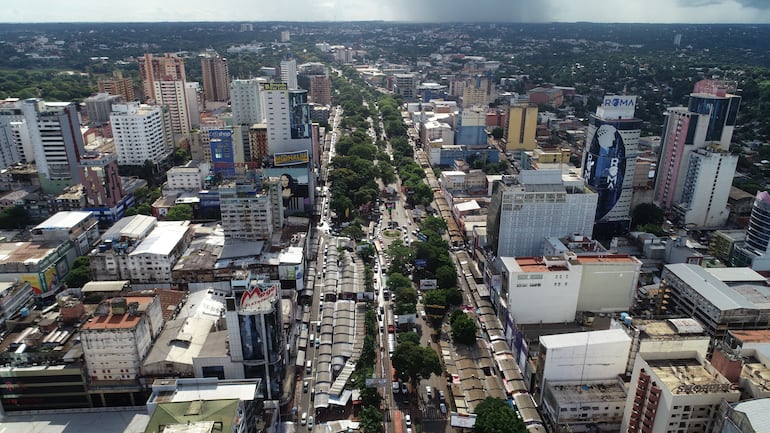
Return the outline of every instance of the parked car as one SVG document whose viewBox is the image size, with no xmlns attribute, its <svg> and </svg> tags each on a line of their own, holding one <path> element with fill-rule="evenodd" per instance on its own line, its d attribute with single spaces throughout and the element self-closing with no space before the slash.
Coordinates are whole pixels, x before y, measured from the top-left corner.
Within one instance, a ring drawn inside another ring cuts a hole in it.
<svg viewBox="0 0 770 433">
<path fill-rule="evenodd" d="M 439 408 L 442 414 L 446 415 L 447 413 L 447 407 L 445 403 L 440 403 L 439 406 Z"/>
<path fill-rule="evenodd" d="M 300 419 L 301 425 L 305 425 L 307 421 L 307 413 L 305 412 L 303 412 L 301 416 L 301 421 Z"/>
<path fill-rule="evenodd" d="M 408 413 L 406 416 L 405 414 L 405 421 L 406 425 L 408 428 L 412 426 L 412 422 L 411 417 Z"/>
</svg>

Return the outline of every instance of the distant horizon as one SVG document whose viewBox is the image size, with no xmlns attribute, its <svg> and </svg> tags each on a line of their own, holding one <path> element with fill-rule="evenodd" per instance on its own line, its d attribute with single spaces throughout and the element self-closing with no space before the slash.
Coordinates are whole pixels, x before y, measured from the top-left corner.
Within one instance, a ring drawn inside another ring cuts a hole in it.
<svg viewBox="0 0 770 433">
<path fill-rule="evenodd" d="M 363 22 L 427 23 L 560 23 L 655 24 L 770 24 L 770 1 L 762 0 L 624 0 L 621 4 L 615 0 L 584 0 L 578 3 L 559 0 L 443 0 L 387 0 L 294 0 L 290 2 L 269 2 L 261 0 L 221 0 L 215 3 L 205 0 L 169 0 L 159 3 L 155 0 L 135 0 L 131 2 L 104 0 L 96 4 L 90 0 L 70 0 L 63 3 L 57 0 L 28 0 L 7 5 L 4 9 L 2 24 L 32 24 L 105 23 L 104 18 L 121 17 L 109 23 L 277 22 L 318 23 Z"/>
<path fill-rule="evenodd" d="M 503 21 L 418 21 L 399 20 L 363 19 L 361 20 L 340 20 L 336 21 L 330 20 L 266 20 L 262 21 L 254 20 L 169 20 L 147 21 L 52 21 L 26 22 L 16 22 L 0 21 L 0 25 L 35 25 L 58 24 L 147 24 L 180 23 L 196 24 L 211 23 L 224 24 L 228 23 L 247 24 L 268 24 L 272 23 L 281 24 L 332 24 L 379 23 L 402 24 L 446 24 L 487 25 L 516 25 L 567 24 L 625 25 L 701 25 L 705 26 L 716 25 L 728 26 L 732 25 L 745 26 L 770 26 L 770 22 L 765 23 L 737 22 L 628 22 L 578 21 L 531 21 L 527 22 Z"/>
</svg>

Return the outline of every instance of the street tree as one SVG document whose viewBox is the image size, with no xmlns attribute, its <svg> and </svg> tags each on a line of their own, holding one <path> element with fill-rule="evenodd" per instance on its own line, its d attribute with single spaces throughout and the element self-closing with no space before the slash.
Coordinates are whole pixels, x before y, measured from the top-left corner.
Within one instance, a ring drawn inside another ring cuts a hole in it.
<svg viewBox="0 0 770 433">
<path fill-rule="evenodd" d="M 471 433 L 524 433 L 527 431 L 526 426 L 513 409 L 509 406 L 505 400 L 498 398 L 488 397 L 475 407 L 476 421 Z"/>
<path fill-rule="evenodd" d="M 397 372 L 400 379 L 404 381 L 409 380 L 415 388 L 418 385 L 420 380 L 424 378 L 429 378 L 431 374 L 441 375 L 442 369 L 437 353 L 432 348 L 420 346 L 411 341 L 407 341 L 397 345 L 392 358 L 392 363 Z"/>
</svg>

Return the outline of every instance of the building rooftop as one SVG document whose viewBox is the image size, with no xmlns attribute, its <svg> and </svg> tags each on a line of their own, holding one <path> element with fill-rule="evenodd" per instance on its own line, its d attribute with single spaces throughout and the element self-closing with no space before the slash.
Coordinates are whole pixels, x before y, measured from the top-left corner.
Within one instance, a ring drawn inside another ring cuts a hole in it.
<svg viewBox="0 0 770 433">
<path fill-rule="evenodd" d="M 141 215 L 133 215 L 135 216 L 125 217 L 118 221 L 109 229 L 105 233 L 102 237 L 103 240 L 140 239 L 143 238 L 156 225 L 157 221 L 156 217 Z"/>
<path fill-rule="evenodd" d="M 770 433 L 770 398 L 761 398 L 759 399 L 755 399 L 737 402 L 732 404 L 733 409 L 744 414 L 755 433 Z"/>
<path fill-rule="evenodd" d="M 148 423 L 145 433 L 212 433 L 217 431 L 226 432 L 233 431 L 235 419 L 239 410 L 239 399 L 224 399 L 222 400 L 197 400 L 181 402 L 164 403 L 157 405 Z"/>
<path fill-rule="evenodd" d="M 174 250 L 181 239 L 184 238 L 189 228 L 189 221 L 163 221 L 157 223 L 157 226 L 147 236 L 129 255 L 151 254 L 164 256 L 169 254 Z"/>
<path fill-rule="evenodd" d="M 551 349 L 559 348 L 578 347 L 586 347 L 590 344 L 599 344 L 625 342 L 630 342 L 631 338 L 627 335 L 625 331 L 621 329 L 611 329 L 606 330 L 561 334 L 541 336 L 540 341 L 541 346 Z"/>
<path fill-rule="evenodd" d="M 665 265 L 666 267 L 686 284 L 722 311 L 737 309 L 759 309 L 770 308 L 770 290 L 767 286 L 755 285 L 743 285 L 732 287 L 721 280 L 712 273 L 700 266 L 681 263 Z"/>
<path fill-rule="evenodd" d="M 63 243 L 57 242 L 41 241 L 43 242 L 16 242 L 0 243 L 0 265 L 12 263 L 16 263 L 24 265 L 29 264 L 36 264 L 41 260 L 49 255 L 55 249 Z"/>
<path fill-rule="evenodd" d="M 90 281 L 83 286 L 81 292 L 85 293 L 94 292 L 120 292 L 130 287 L 130 280 L 119 280 L 117 281 Z"/>
<path fill-rule="evenodd" d="M 682 358 L 676 359 L 646 360 L 653 372 L 663 383 L 663 387 L 667 389 L 674 395 L 679 395 L 697 393 L 697 394 L 718 393 L 730 392 L 731 385 L 727 379 L 706 369 L 696 358 Z"/>
<path fill-rule="evenodd" d="M 150 418 L 144 406 L 126 409 L 122 408 L 107 408 L 81 409 L 76 412 L 70 411 L 57 412 L 53 411 L 46 411 L 17 413 L 11 412 L 6 413 L 1 425 L 7 432 L 20 433 L 68 433 L 72 432 L 85 433 L 143 433 Z"/>
<path fill-rule="evenodd" d="M 135 328 L 142 318 L 142 315 L 130 314 L 127 308 L 125 313 L 117 314 L 113 314 L 111 309 L 107 315 L 95 315 L 85 323 L 81 329 L 85 330 L 127 329 Z M 136 302 L 139 304 L 140 311 L 143 307 L 145 309 L 150 305 L 154 298 L 150 297 L 125 297 L 126 305 Z"/>
<path fill-rule="evenodd" d="M 75 211 L 61 211 L 63 212 L 58 212 L 34 228 L 36 230 L 44 230 L 67 229 L 74 227 L 83 221 L 93 216 L 93 212 Z"/>
<path fill-rule="evenodd" d="M 245 401 L 254 400 L 258 395 L 259 379 L 219 381 L 214 378 L 206 378 L 202 379 L 158 379 L 153 382 L 154 396 L 148 404 L 157 403 L 187 402 L 197 400 L 210 400 L 237 399 Z"/>
<path fill-rule="evenodd" d="M 560 407 L 571 406 L 582 403 L 625 400 L 626 396 L 626 391 L 621 382 L 617 381 L 602 381 L 598 382 L 587 382 L 579 383 L 569 382 L 565 383 L 553 382 L 549 382 L 547 386 L 551 388 L 551 392 Z"/>
</svg>

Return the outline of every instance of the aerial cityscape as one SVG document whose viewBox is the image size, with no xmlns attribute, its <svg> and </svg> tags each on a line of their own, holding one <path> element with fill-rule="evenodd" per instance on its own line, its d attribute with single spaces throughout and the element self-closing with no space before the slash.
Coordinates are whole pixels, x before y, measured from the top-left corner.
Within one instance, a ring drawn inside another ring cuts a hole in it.
<svg viewBox="0 0 770 433">
<path fill-rule="evenodd" d="M 0 34 L 0 433 L 293 433 L 451 433 L 729 433 L 770 432 L 770 23 L 770 6 L 754 0 L 629 1 L 618 17 L 607 12 L 615 3 L 593 0 L 580 3 L 481 0 L 473 8 L 466 2 L 300 2 L 276 5 L 264 14 L 232 13 L 242 3 L 148 2 L 78 9 L 36 0 L 8 8 Z"/>
</svg>

